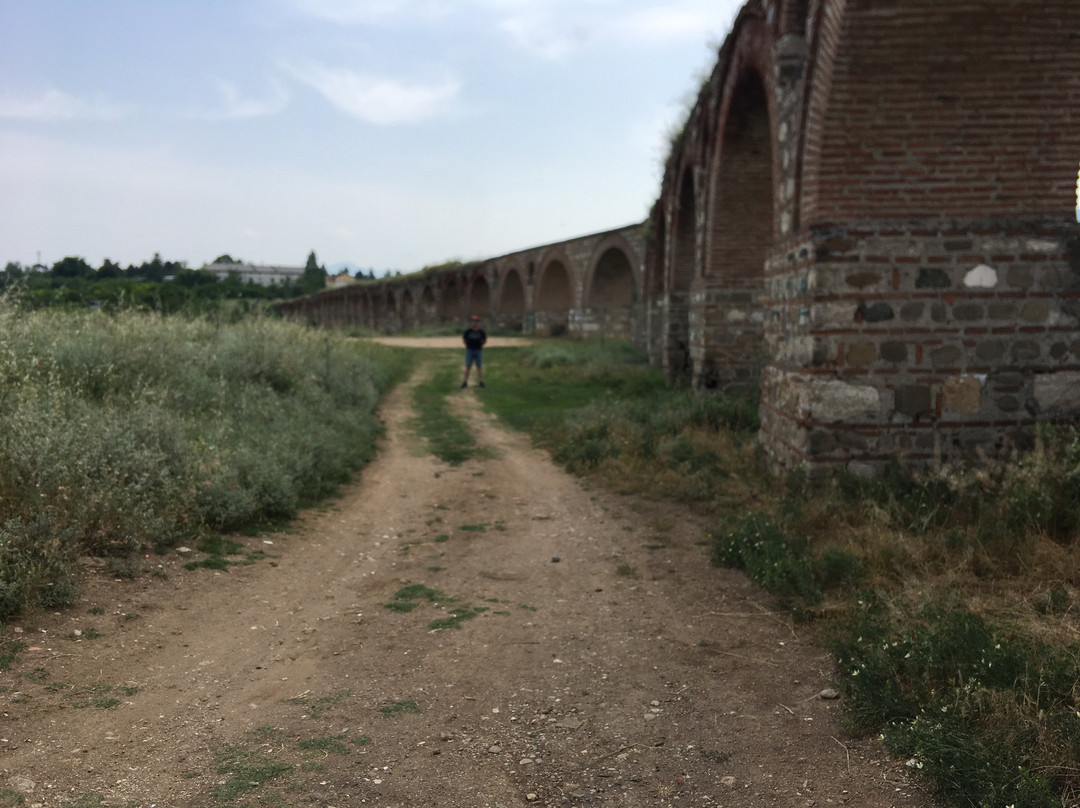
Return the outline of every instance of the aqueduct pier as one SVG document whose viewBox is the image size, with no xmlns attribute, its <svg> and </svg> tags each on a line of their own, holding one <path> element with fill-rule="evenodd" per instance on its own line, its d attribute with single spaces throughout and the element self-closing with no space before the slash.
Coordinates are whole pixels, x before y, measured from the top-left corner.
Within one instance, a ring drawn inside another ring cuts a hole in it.
<svg viewBox="0 0 1080 808">
<path fill-rule="evenodd" d="M 1035 423 L 1080 416 L 1080 230 L 1075 215 L 1080 142 L 1080 4 L 1068 0 L 751 0 L 740 11 L 666 164 L 659 196 L 645 223 L 493 258 L 331 291 L 281 305 L 282 313 L 323 325 L 355 325 L 390 332 L 482 314 L 489 322 L 528 333 L 626 336 L 645 347 L 670 380 L 704 391 L 761 392 L 762 445 L 778 467 L 874 469 L 893 456 L 920 463 L 1030 445 Z"/>
</svg>

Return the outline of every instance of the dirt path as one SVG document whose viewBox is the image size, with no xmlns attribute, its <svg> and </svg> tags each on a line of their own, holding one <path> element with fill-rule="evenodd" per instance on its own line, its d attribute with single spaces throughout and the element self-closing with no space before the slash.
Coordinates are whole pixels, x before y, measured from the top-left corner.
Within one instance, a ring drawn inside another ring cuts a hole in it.
<svg viewBox="0 0 1080 808">
<path fill-rule="evenodd" d="M 679 508 L 592 491 L 471 407 L 473 390 L 453 394 L 494 456 L 451 468 L 422 453 L 407 432 L 409 391 L 402 387 L 384 405 L 388 434 L 379 457 L 331 508 L 305 514 L 293 532 L 243 540 L 275 557 L 219 572 L 183 569 L 184 555 L 146 559 L 156 574 L 119 582 L 99 569 L 90 572 L 85 599 L 64 614 L 36 616 L 6 628 L 30 644 L 11 671 L 0 673 L 0 806 L 15 805 L 18 793 L 28 806 L 376 805 L 381 806 L 912 806 L 929 804 L 872 746 L 847 738 L 837 724 L 840 703 L 818 697 L 829 682 L 830 661 L 738 574 L 708 566 L 702 526 Z M 385 608 L 408 583 L 443 592 L 406 613 Z M 429 624 L 467 606 L 475 616 L 454 628 L 433 631 Z"/>
</svg>

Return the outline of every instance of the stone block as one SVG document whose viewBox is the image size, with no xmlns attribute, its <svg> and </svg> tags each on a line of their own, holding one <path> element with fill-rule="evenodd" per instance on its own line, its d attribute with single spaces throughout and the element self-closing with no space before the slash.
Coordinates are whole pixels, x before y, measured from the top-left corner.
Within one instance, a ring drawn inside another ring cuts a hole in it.
<svg viewBox="0 0 1080 808">
<path fill-rule="evenodd" d="M 896 388 L 895 395 L 895 408 L 897 412 L 911 417 L 915 417 L 930 412 L 932 408 L 932 393 L 930 387 L 922 385 L 904 385 Z"/>
<path fill-rule="evenodd" d="M 968 322 L 982 319 L 985 314 L 985 309 L 983 305 L 976 303 L 962 303 L 954 306 L 953 311 L 953 315 L 956 320 Z"/>
<path fill-rule="evenodd" d="M 1044 300 L 1037 300 L 1029 302 L 1023 306 L 1020 312 L 1020 316 L 1024 321 L 1032 323 L 1039 323 L 1044 322 L 1048 319 L 1050 310 L 1048 303 Z"/>
<path fill-rule="evenodd" d="M 880 351 L 880 355 L 882 359 L 888 362 L 899 364 L 906 363 L 908 359 L 908 355 L 907 344 L 900 342 L 886 342 L 881 345 Z"/>
<path fill-rule="evenodd" d="M 968 414 L 978 413 L 980 409 L 982 384 L 978 378 L 973 376 L 956 376 L 945 380 L 943 387 L 943 408 L 947 411 Z"/>
<path fill-rule="evenodd" d="M 1011 301 L 992 301 L 988 307 L 988 314 L 989 318 L 997 320 L 1012 320 L 1016 318 L 1017 314 L 1017 307 L 1015 303 Z"/>
<path fill-rule="evenodd" d="M 1011 353 L 1013 360 L 1017 362 L 1026 362 L 1038 359 L 1041 354 L 1041 349 L 1038 342 L 1031 340 L 1020 340 L 1013 345 Z"/>
<path fill-rule="evenodd" d="M 948 274 L 945 270 L 938 268 L 921 268 L 916 279 L 915 286 L 918 289 L 937 289 L 948 288 L 952 286 L 952 282 Z"/>
<path fill-rule="evenodd" d="M 917 301 L 906 302 L 901 305 L 900 312 L 901 319 L 907 322 L 913 322 L 921 319 L 925 310 L 925 304 Z"/>
<path fill-rule="evenodd" d="M 889 321 L 895 319 L 895 313 L 893 309 L 889 304 L 882 301 L 879 301 L 869 305 L 860 304 L 856 312 L 856 321 L 861 321 L 871 323 L 875 323 Z"/>
<path fill-rule="evenodd" d="M 818 429 L 811 432 L 809 436 L 809 450 L 810 454 L 817 455 L 827 454 L 835 451 L 838 446 L 837 440 L 835 436 L 832 432 L 827 430 Z"/>
<path fill-rule="evenodd" d="M 998 284 L 998 272 L 993 268 L 986 265 L 978 265 L 966 274 L 964 280 L 964 285 L 969 288 L 995 288 Z"/>
<path fill-rule="evenodd" d="M 1063 371 L 1061 372 L 1036 374 L 1034 378 L 1034 396 L 1041 415 L 1060 417 L 1075 417 L 1080 414 L 1080 371 Z"/>
<path fill-rule="evenodd" d="M 807 381 L 805 393 L 802 400 L 802 408 L 808 418 L 824 423 L 831 423 L 855 420 L 864 420 L 880 415 L 881 403 L 880 392 L 875 388 L 865 385 L 858 385 L 836 380 L 815 380 Z"/>
<path fill-rule="evenodd" d="M 1034 281 L 1033 273 L 1026 267 L 1010 267 L 1006 273 L 1006 282 L 1011 288 L 1027 289 L 1031 287 Z"/>
<path fill-rule="evenodd" d="M 1012 395 L 1001 395 L 996 398 L 995 402 L 997 406 L 1001 411 L 1010 413 L 1018 411 L 1020 408 L 1020 402 L 1018 398 Z"/>
<path fill-rule="evenodd" d="M 881 283 L 884 279 L 880 272 L 874 272 L 867 271 L 863 272 L 857 272 L 852 275 L 848 275 L 844 280 L 847 285 L 857 289 L 863 289 Z"/>
<path fill-rule="evenodd" d="M 931 351 L 930 356 L 932 364 L 936 367 L 953 367 L 960 363 L 963 353 L 960 347 L 953 345 L 945 345 Z"/>
<path fill-rule="evenodd" d="M 975 350 L 976 356 L 979 360 L 989 362 L 1000 360 L 1005 354 L 1006 350 L 1006 346 L 1004 342 L 1000 340 L 983 340 L 978 343 Z"/>
<path fill-rule="evenodd" d="M 876 344 L 869 342 L 850 344 L 846 352 L 846 364 L 853 367 L 866 367 L 870 365 L 875 361 L 877 354 Z"/>
</svg>

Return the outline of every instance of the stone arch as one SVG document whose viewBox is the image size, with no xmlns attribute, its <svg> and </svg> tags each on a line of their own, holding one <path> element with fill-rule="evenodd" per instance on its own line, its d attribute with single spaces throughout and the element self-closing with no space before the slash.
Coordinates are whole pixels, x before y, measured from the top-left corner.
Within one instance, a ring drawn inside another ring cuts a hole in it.
<svg viewBox="0 0 1080 808">
<path fill-rule="evenodd" d="M 520 270 L 515 267 L 504 272 L 500 285 L 498 302 L 496 308 L 498 314 L 499 324 L 506 328 L 516 331 L 523 331 L 527 306 L 526 293 Z"/>
<path fill-rule="evenodd" d="M 401 313 L 402 329 L 407 330 L 413 327 L 417 324 L 416 319 L 416 308 L 414 298 L 410 289 L 405 289 L 402 294 Z"/>
<path fill-rule="evenodd" d="M 437 305 L 434 291 L 430 285 L 425 284 L 422 291 L 419 303 L 420 316 L 422 324 L 426 325 L 434 323 L 437 319 Z"/>
<path fill-rule="evenodd" d="M 468 291 L 467 315 L 478 315 L 486 318 L 491 310 L 491 291 L 486 278 L 482 273 L 478 273 L 473 279 Z"/>
<path fill-rule="evenodd" d="M 765 84 L 757 71 L 746 71 L 734 90 L 717 146 L 712 172 L 707 226 L 708 246 L 704 270 L 705 275 L 719 278 L 732 285 L 759 285 L 767 255 L 775 237 L 775 222 L 772 130 Z"/>
<path fill-rule="evenodd" d="M 571 276 L 566 262 L 560 258 L 552 258 L 543 265 L 539 272 L 536 287 L 534 308 L 536 315 L 536 327 L 539 332 L 554 336 L 558 336 L 566 333 L 569 325 L 570 311 L 573 307 L 573 286 Z"/>
<path fill-rule="evenodd" d="M 693 383 L 696 388 L 721 389 L 729 393 L 748 393 L 754 391 L 765 358 L 763 337 L 765 265 L 776 239 L 776 224 L 773 127 L 768 90 L 760 73 L 752 68 L 735 75 L 715 144 L 709 182 L 709 200 L 704 223 L 706 240 L 702 282 L 691 315 Z"/>
<path fill-rule="evenodd" d="M 503 275 L 498 305 L 499 311 L 503 314 L 520 319 L 524 315 L 526 308 L 525 288 L 522 280 L 520 271 L 516 268 L 511 268 Z"/>
<path fill-rule="evenodd" d="M 632 309 L 637 297 L 637 274 L 628 246 L 621 240 L 604 239 L 598 246 L 594 260 L 590 262 L 590 272 L 587 276 L 582 311 L 582 331 L 597 329 L 602 336 L 631 337 Z"/>
<path fill-rule="evenodd" d="M 456 276 L 452 276 L 446 279 L 443 289 L 441 314 L 442 320 L 451 320 L 455 321 L 460 319 L 462 315 L 461 306 L 462 305 L 460 285 Z"/>
</svg>

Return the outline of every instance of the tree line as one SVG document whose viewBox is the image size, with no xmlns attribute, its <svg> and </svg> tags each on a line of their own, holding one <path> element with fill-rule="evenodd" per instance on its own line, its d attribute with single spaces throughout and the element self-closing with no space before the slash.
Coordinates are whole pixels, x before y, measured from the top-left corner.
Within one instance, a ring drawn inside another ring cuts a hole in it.
<svg viewBox="0 0 1080 808">
<path fill-rule="evenodd" d="M 296 279 L 267 285 L 242 280 L 237 272 L 222 278 L 206 268 L 192 269 L 182 262 L 164 260 L 156 252 L 151 260 L 124 268 L 107 258 L 96 269 L 81 257 L 71 256 L 60 259 L 50 267 L 42 265 L 24 266 L 17 262 L 8 262 L 0 273 L 0 293 L 13 289 L 23 305 L 34 309 L 56 306 L 114 308 L 132 306 L 168 313 L 187 309 L 204 310 L 216 308 L 225 300 L 269 301 L 292 298 L 316 292 L 326 287 L 327 273 L 312 250 L 308 257 L 303 274 Z M 214 264 L 244 263 L 225 254 L 215 259 Z"/>
</svg>

